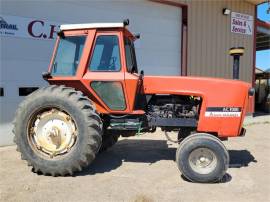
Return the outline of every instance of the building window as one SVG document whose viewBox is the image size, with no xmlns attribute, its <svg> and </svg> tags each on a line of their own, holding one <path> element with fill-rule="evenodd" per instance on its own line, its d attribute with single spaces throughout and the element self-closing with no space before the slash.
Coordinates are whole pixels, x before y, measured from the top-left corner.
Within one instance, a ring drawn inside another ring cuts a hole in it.
<svg viewBox="0 0 270 202">
<path fill-rule="evenodd" d="M 30 94 L 36 90 L 40 88 L 36 87 L 20 87 L 19 90 L 19 96 L 26 96 Z"/>
<path fill-rule="evenodd" d="M 96 40 L 95 46 L 91 61 L 89 67 L 90 71 L 118 71 L 121 69 L 120 60 L 120 54 L 118 37 L 113 35 L 104 35 L 102 36 L 98 36 Z"/>
<path fill-rule="evenodd" d="M 4 88 L 0 87 L 0 97 L 4 96 Z"/>
</svg>

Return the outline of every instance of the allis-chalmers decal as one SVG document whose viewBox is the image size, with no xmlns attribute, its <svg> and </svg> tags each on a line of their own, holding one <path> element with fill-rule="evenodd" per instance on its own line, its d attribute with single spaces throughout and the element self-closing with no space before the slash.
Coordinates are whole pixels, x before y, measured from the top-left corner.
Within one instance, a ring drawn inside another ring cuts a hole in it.
<svg viewBox="0 0 270 202">
<path fill-rule="evenodd" d="M 205 116 L 208 117 L 240 117 L 241 115 L 241 107 L 209 107 L 206 109 Z"/>
<path fill-rule="evenodd" d="M 29 38 L 36 39 L 53 39 L 55 38 L 60 25 L 60 23 L 49 22 L 44 20 L 28 18 L 16 16 L 1 15 L 0 18 L 0 36 L 17 37 Z"/>
</svg>

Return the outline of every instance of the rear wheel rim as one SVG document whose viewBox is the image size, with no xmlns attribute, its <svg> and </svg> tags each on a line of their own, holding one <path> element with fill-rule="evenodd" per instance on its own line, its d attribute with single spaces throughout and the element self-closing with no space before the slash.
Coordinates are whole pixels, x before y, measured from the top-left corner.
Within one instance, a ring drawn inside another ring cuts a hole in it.
<svg viewBox="0 0 270 202">
<path fill-rule="evenodd" d="M 28 140 L 33 150 L 44 157 L 51 159 L 60 157 L 70 152 L 70 151 L 76 142 L 77 138 L 77 127 L 75 122 L 73 118 L 66 112 L 57 108 L 46 108 L 41 110 L 40 110 L 33 115 L 32 116 L 29 122 L 27 131 L 28 135 Z"/>
<path fill-rule="evenodd" d="M 217 157 L 213 151 L 211 149 L 207 148 L 199 148 L 192 150 L 189 156 L 189 164 L 190 166 L 193 171 L 199 174 L 208 174 L 214 171 L 217 165 Z"/>
</svg>

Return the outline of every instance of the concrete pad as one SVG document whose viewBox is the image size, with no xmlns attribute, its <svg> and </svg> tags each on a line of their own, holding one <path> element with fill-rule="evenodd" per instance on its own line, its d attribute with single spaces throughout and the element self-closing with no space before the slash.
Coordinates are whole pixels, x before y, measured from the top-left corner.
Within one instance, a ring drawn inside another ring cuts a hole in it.
<svg viewBox="0 0 270 202">
<path fill-rule="evenodd" d="M 20 160 L 20 154 L 15 151 L 15 146 L 4 147 L 0 148 L 0 177 L 1 181 L 0 188 L 0 197 L 1 201 L 115 201 L 142 201 L 146 202 L 155 201 L 197 201 L 204 202 L 228 201 L 232 202 L 263 201 L 270 201 L 270 188 L 269 184 L 270 178 L 269 172 L 270 168 L 270 124 L 264 123 L 260 123 L 247 126 L 247 132 L 246 137 L 232 138 L 224 142 L 230 154 L 230 167 L 222 182 L 213 184 L 198 184 L 185 181 L 177 168 L 175 161 L 175 152 L 178 145 L 167 142 L 164 135 L 160 132 L 127 138 L 122 138 L 116 145 L 105 152 L 97 156 L 96 160 L 87 168 L 73 177 L 54 177 L 38 175 L 32 172 L 30 167 L 28 167 L 25 161 Z"/>
</svg>

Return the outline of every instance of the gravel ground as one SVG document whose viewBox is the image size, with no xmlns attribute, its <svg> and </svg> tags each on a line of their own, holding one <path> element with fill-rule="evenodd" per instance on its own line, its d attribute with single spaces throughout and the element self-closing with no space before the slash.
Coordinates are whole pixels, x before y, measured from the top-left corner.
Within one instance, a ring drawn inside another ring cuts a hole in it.
<svg viewBox="0 0 270 202">
<path fill-rule="evenodd" d="M 167 143 L 163 134 L 159 132 L 128 138 L 122 138 L 115 146 L 103 153 L 97 156 L 96 160 L 87 168 L 83 171 L 72 177 L 51 177 L 38 175 L 32 172 L 30 167 L 28 167 L 25 161 L 20 160 L 20 154 L 16 152 L 15 146 L 4 147 L 0 148 L 0 201 L 118 201 L 142 202 L 161 201 L 226 201 L 230 202 L 249 201 L 270 201 L 270 177 L 269 173 L 270 169 L 270 124 L 266 122 L 252 124 L 246 124 L 247 132 L 246 137 L 232 138 L 228 141 L 224 142 L 229 151 L 231 159 L 230 166 L 227 173 L 222 182 L 213 184 L 198 184 L 189 182 L 183 179 L 176 166 L 175 159 L 176 144 Z"/>
</svg>

